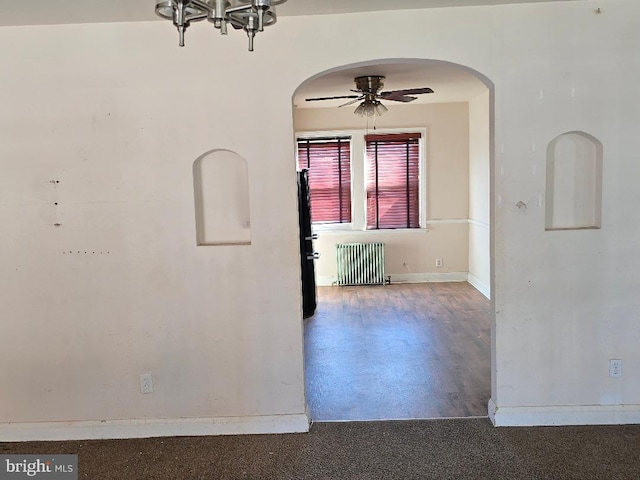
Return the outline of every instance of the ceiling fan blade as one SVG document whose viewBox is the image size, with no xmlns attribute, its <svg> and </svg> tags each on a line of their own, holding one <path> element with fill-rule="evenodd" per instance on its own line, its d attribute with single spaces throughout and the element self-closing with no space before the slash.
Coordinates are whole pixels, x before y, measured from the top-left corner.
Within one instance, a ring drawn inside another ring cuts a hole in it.
<svg viewBox="0 0 640 480">
<path fill-rule="evenodd" d="M 381 92 L 379 95 L 385 98 L 392 97 L 399 97 L 407 95 L 414 95 L 423 94 L 434 93 L 432 89 L 427 87 L 418 88 L 398 90 Z"/>
<path fill-rule="evenodd" d="M 395 101 L 399 102 L 406 103 L 413 101 L 417 99 L 417 97 L 413 97 L 404 95 L 399 95 L 395 96 L 377 96 L 378 99 L 386 101 Z"/>
<path fill-rule="evenodd" d="M 364 96 L 360 96 L 360 97 L 338 106 L 341 107 L 348 106 L 358 102 L 364 99 L 365 98 Z"/>
<path fill-rule="evenodd" d="M 338 99 L 347 99 L 360 98 L 360 96 L 358 95 L 347 95 L 345 96 L 322 97 L 310 98 L 305 99 L 305 101 L 320 101 Z"/>
</svg>

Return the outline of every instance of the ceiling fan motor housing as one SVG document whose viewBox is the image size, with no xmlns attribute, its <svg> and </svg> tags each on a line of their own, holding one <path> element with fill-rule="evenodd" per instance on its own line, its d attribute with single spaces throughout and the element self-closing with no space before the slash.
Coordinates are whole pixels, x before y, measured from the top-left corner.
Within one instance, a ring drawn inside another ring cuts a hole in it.
<svg viewBox="0 0 640 480">
<path fill-rule="evenodd" d="M 372 75 L 374 76 L 364 76 L 356 77 L 355 80 L 357 90 L 367 93 L 377 94 L 384 86 L 385 76 L 378 76 Z"/>
</svg>

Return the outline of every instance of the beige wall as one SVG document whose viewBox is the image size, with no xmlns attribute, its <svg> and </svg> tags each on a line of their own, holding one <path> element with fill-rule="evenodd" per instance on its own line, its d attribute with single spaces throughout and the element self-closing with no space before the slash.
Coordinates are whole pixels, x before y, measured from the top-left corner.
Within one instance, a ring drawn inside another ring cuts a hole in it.
<svg viewBox="0 0 640 480">
<path fill-rule="evenodd" d="M 308 424 L 305 405 L 296 200 L 290 99 L 295 86 L 279 87 L 276 78 L 262 83 L 271 95 L 248 95 L 253 74 L 267 78 L 271 67 L 262 54 L 248 55 L 242 36 L 211 39 L 195 30 L 186 49 L 177 48 L 173 26 L 160 22 L 142 23 L 0 28 L 0 39 L 20 45 L 19 50 L 0 52 L 4 73 L 0 82 L 1 169 L 0 182 L 0 218 L 4 226 L 0 241 L 1 364 L 13 367 L 0 369 L 0 439 L 123 436 L 307 430 Z M 251 246 L 196 246 L 193 164 L 199 156 L 214 149 L 230 149 L 246 159 L 249 179 Z M 153 374 L 155 393 L 140 394 L 139 374 Z M 222 75 L 215 58 L 233 67 L 234 75 Z M 279 128 L 263 128 L 272 117 L 279 119 Z M 263 52 L 274 51 L 266 40 Z"/>
<path fill-rule="evenodd" d="M 489 78 L 495 86 L 495 155 L 491 189 L 494 310 L 491 415 L 497 424 L 606 423 L 640 422 L 640 357 L 638 249 L 639 226 L 634 222 L 640 164 L 637 160 L 638 62 L 640 4 L 634 0 L 579 1 L 286 18 L 259 37 L 255 53 L 247 54 L 244 35 L 219 36 L 201 24 L 191 27 L 185 48 L 177 48 L 174 27 L 165 22 L 0 28 L 2 75 L 0 79 L 0 305 L 2 310 L 0 344 L 0 439 L 164 435 L 306 429 L 301 308 L 291 97 L 298 86 L 310 77 L 337 66 L 388 58 L 444 60 L 468 66 Z M 545 208 L 534 200 L 525 211 L 515 205 L 545 196 L 545 146 L 560 133 L 581 130 L 598 138 L 604 146 L 602 229 L 545 233 Z M 248 161 L 252 245 L 248 246 L 196 247 L 192 165 L 197 156 L 216 148 L 232 149 Z M 467 201 L 428 211 L 430 219 L 465 217 Z M 138 374 L 153 373 L 155 393 L 141 395 Z M 608 378 L 610 358 L 623 359 L 623 378 Z"/>
<path fill-rule="evenodd" d="M 330 232 L 318 230 L 319 238 L 313 246 L 321 255 L 315 266 L 319 284 L 330 284 L 336 279 L 335 243 L 381 241 L 385 243 L 386 274 L 391 276 L 392 282 L 465 279 L 468 268 L 468 229 L 466 221 L 469 209 L 469 132 L 468 107 L 466 103 L 447 103 L 449 104 L 390 105 L 387 113 L 376 120 L 376 128 L 381 131 L 387 128 L 426 128 L 425 144 L 426 150 L 426 216 L 427 228 L 410 232 L 376 231 Z M 301 108 L 294 110 L 294 127 L 297 132 L 316 132 L 338 130 L 367 130 L 367 120 L 353 114 L 353 109 L 319 108 Z M 443 259 L 443 268 L 436 268 L 436 258 Z M 357 150 L 353 157 L 362 158 Z"/>
<path fill-rule="evenodd" d="M 490 92 L 488 91 L 470 100 L 469 105 L 469 247 L 469 280 L 473 285 L 487 296 L 490 296 L 490 207 L 489 203 L 490 191 Z"/>
</svg>

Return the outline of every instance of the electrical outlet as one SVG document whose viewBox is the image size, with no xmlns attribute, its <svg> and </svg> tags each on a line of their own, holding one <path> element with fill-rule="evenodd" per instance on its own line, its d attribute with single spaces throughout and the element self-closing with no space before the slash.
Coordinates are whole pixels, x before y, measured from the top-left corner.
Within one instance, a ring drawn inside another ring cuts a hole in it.
<svg viewBox="0 0 640 480">
<path fill-rule="evenodd" d="M 618 359 L 610 359 L 610 363 L 609 376 L 612 378 L 617 378 L 622 376 L 622 360 Z"/>
<path fill-rule="evenodd" d="M 436 261 L 436 267 L 438 268 L 442 268 L 443 266 L 443 262 L 442 258 L 437 258 Z"/>
<path fill-rule="evenodd" d="M 147 394 L 152 393 L 154 392 L 153 385 L 153 379 L 151 374 L 141 374 L 140 377 L 140 389 L 142 394 Z"/>
</svg>

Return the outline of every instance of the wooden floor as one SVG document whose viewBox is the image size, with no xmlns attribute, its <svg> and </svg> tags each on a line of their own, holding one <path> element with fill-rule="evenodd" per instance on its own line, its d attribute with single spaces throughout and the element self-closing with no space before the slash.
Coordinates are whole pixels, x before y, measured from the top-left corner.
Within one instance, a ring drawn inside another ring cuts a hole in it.
<svg viewBox="0 0 640 480">
<path fill-rule="evenodd" d="M 312 419 L 316 421 L 330 421 L 485 416 L 490 395 L 490 338 L 489 301 L 469 284 L 463 283 L 435 283 L 356 287 L 318 287 L 318 308 L 314 316 L 305 320 L 306 393 Z"/>
</svg>

